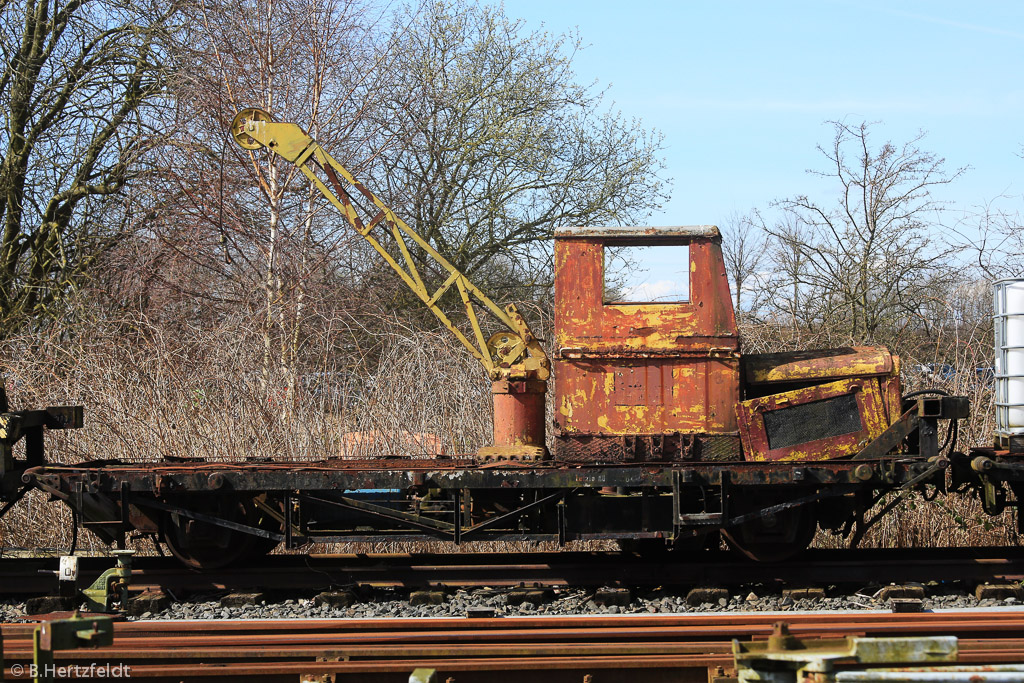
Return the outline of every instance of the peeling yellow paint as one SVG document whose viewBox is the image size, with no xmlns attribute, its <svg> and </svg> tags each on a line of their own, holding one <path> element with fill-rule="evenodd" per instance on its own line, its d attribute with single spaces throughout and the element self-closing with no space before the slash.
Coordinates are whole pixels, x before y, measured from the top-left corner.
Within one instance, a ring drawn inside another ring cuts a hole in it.
<svg viewBox="0 0 1024 683">
<path fill-rule="evenodd" d="M 899 369 L 888 350 L 882 347 L 854 347 L 848 348 L 763 354 L 745 354 L 746 381 L 753 385 L 778 382 L 837 379 L 845 377 L 888 375 Z"/>
<path fill-rule="evenodd" d="M 572 418 L 573 412 L 573 403 L 568 396 L 564 396 L 561 401 L 559 405 L 559 413 L 567 418 Z"/>
<path fill-rule="evenodd" d="M 741 438 L 747 459 L 757 461 L 774 460 L 823 460 L 846 456 L 858 452 L 866 443 L 880 435 L 888 426 L 884 401 L 878 378 L 853 377 L 837 381 L 770 395 L 742 402 L 738 406 L 738 417 L 741 429 Z M 812 442 L 770 450 L 763 417 L 765 413 L 818 401 L 845 396 L 856 395 L 858 413 L 862 427 L 859 431 L 825 437 Z"/>
<path fill-rule="evenodd" d="M 560 411 L 558 424 L 563 434 L 634 435 L 736 433 L 734 406 L 739 399 L 739 343 L 720 247 L 711 240 L 694 239 L 690 251 L 691 297 L 695 301 L 669 304 L 647 303 L 606 304 L 603 300 L 604 239 L 600 235 L 556 239 L 556 336 L 559 346 L 555 362 Z"/>
</svg>

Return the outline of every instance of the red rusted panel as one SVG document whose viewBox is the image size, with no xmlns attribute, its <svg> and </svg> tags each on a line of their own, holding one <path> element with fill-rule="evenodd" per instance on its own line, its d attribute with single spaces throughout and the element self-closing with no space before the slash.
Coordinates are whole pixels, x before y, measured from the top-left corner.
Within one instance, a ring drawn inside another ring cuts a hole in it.
<svg viewBox="0 0 1024 683">
<path fill-rule="evenodd" d="M 500 380 L 492 382 L 492 390 L 494 411 L 493 428 L 493 446 L 500 447 L 528 446 L 544 448 L 545 443 L 545 395 L 546 383 L 539 381 L 512 381 Z"/>
<path fill-rule="evenodd" d="M 580 234 L 557 233 L 555 246 L 556 286 L 555 422 L 558 435 L 594 435 L 723 434 L 736 433 L 735 406 L 739 399 L 738 337 L 717 229 L 709 228 L 689 233 L 634 229 Z M 689 244 L 690 301 L 677 303 L 604 303 L 604 245 L 682 244 Z"/>
<path fill-rule="evenodd" d="M 711 360 L 704 358 L 683 359 L 605 359 L 589 361 L 556 361 L 556 422 L 561 433 L 624 435 L 629 434 L 706 433 L 732 433 L 736 431 L 734 406 L 739 399 L 737 363 L 732 359 Z"/>
<path fill-rule="evenodd" d="M 598 238 L 556 239 L 555 251 L 556 341 L 558 352 L 567 357 L 578 351 L 626 357 L 646 353 L 663 353 L 673 356 L 689 346 L 706 356 L 712 347 L 732 352 L 738 348 L 735 320 L 720 245 L 709 240 L 690 243 L 690 301 L 670 304 L 603 304 L 603 242 Z"/>
<path fill-rule="evenodd" d="M 900 378 L 900 361 L 899 356 L 892 356 L 893 362 L 893 369 L 891 374 L 887 377 L 880 378 L 883 394 L 885 397 L 887 422 L 891 424 L 898 420 L 903 411 L 902 404 L 902 396 L 903 390 Z"/>
<path fill-rule="evenodd" d="M 766 354 L 745 354 L 742 359 L 742 374 L 745 381 L 745 395 L 749 397 L 762 396 L 770 392 L 780 391 L 774 385 L 800 386 L 810 383 L 822 383 L 843 378 L 861 378 L 877 383 L 884 415 L 887 425 L 898 419 L 902 412 L 902 386 L 899 378 L 900 368 L 899 357 L 892 355 L 885 347 L 842 347 L 831 349 L 785 352 Z"/>
<path fill-rule="evenodd" d="M 745 354 L 743 359 L 744 379 L 748 385 L 753 386 L 762 384 L 822 381 L 841 377 L 891 375 L 896 367 L 894 358 L 885 347 L 843 347 L 831 349 L 759 354 Z"/>
<path fill-rule="evenodd" d="M 753 399 L 739 404 L 737 410 L 745 455 L 748 460 L 822 460 L 850 455 L 859 451 L 888 427 L 885 401 L 876 378 L 851 378 Z M 829 410 L 828 404 L 834 400 L 840 401 Z M 775 419 L 775 428 L 768 424 L 770 419 Z M 787 418 L 787 411 L 794 413 Z"/>
</svg>

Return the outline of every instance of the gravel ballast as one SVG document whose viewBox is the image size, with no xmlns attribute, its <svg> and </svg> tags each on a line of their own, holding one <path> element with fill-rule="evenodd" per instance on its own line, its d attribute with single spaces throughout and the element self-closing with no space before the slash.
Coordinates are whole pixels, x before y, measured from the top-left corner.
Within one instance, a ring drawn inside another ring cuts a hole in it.
<svg viewBox="0 0 1024 683">
<path fill-rule="evenodd" d="M 509 599 L 510 591 L 493 589 L 459 590 L 445 594 L 440 604 L 411 604 L 408 595 L 387 589 L 361 596 L 354 604 L 333 606 L 311 597 L 291 598 L 280 600 L 263 598 L 254 604 L 222 604 L 220 596 L 196 596 L 191 599 L 173 602 L 163 610 L 142 612 L 130 620 L 236 619 L 465 617 L 471 615 L 518 616 L 549 616 L 603 614 L 676 614 L 699 613 L 878 610 L 890 609 L 892 605 L 878 596 L 886 594 L 882 586 L 872 586 L 846 594 L 828 590 L 822 599 L 798 599 L 755 587 L 731 590 L 714 601 L 689 605 L 686 592 L 650 591 L 638 592 L 625 604 L 599 604 L 594 589 L 561 589 L 545 592 L 550 602 Z M 965 589 L 942 586 L 931 586 L 920 604 L 923 610 L 1019 607 L 1020 601 L 1015 598 L 979 600 Z M 25 615 L 23 602 L 0 603 L 0 619 L 6 622 L 22 619 Z"/>
</svg>

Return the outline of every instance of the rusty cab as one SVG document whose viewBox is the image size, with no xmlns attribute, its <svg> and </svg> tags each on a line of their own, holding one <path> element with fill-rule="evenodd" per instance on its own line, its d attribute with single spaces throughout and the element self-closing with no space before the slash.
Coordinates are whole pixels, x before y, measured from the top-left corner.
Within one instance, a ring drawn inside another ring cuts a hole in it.
<svg viewBox="0 0 1024 683">
<path fill-rule="evenodd" d="M 672 463 L 675 535 L 704 536 L 707 529 L 722 528 L 731 542 L 759 559 L 772 559 L 780 549 L 803 548 L 820 522 L 832 528 L 851 524 L 871 494 L 855 495 L 856 483 L 869 483 L 879 472 L 870 466 L 856 474 L 855 458 L 865 453 L 878 457 L 909 448 L 904 439 L 912 429 L 890 429 L 903 415 L 898 359 L 881 346 L 743 355 L 718 230 L 713 226 L 623 228 L 567 227 L 556 231 L 554 460 L 588 464 Z M 922 455 L 937 456 L 934 420 L 928 420 L 919 450 Z M 647 275 L 624 284 L 617 277 L 617 262 Z M 941 403 L 931 409 L 935 417 L 956 411 Z M 637 517 L 650 516 L 639 503 Z M 755 513 L 778 506 L 769 515 Z"/>
</svg>

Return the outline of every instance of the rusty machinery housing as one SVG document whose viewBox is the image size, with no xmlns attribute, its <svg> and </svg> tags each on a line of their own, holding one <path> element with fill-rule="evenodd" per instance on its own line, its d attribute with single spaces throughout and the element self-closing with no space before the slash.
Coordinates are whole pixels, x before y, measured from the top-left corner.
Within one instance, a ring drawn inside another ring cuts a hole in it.
<svg viewBox="0 0 1024 683">
<path fill-rule="evenodd" d="M 563 228 L 556 232 L 555 450 L 557 459 L 568 462 L 695 461 L 777 460 L 819 460 L 850 455 L 878 435 L 901 413 L 898 361 L 882 348 L 850 348 L 821 351 L 742 356 L 718 229 L 711 225 L 659 228 Z M 664 303 L 606 300 L 605 249 L 621 246 L 688 246 L 688 300 Z"/>
<path fill-rule="evenodd" d="M 956 450 L 956 421 L 968 416 L 968 399 L 934 392 L 902 395 L 899 360 L 881 346 L 742 355 L 717 227 L 565 227 L 555 233 L 555 339 L 549 343 L 550 357 L 513 306 L 497 307 L 294 124 L 276 124 L 265 112 L 242 111 L 232 127 L 239 144 L 253 151 L 265 145 L 295 163 L 485 368 L 495 400 L 494 444 L 475 454 L 415 458 L 392 454 L 361 460 L 213 462 L 185 456 L 148 464 L 103 460 L 69 465 L 44 457 L 43 430 L 82 426 L 80 408 L 10 411 L 0 392 L 1 515 L 28 489 L 38 488 L 71 507 L 78 524 L 123 547 L 128 534 L 151 536 L 188 565 L 209 569 L 266 552 L 282 543 L 291 548 L 314 542 L 377 541 L 435 538 L 460 543 L 479 540 L 556 541 L 612 539 L 639 551 L 690 551 L 725 541 L 755 560 L 778 560 L 803 550 L 819 527 L 846 535 L 852 543 L 910 492 L 973 491 L 991 515 L 1018 504 L 1024 494 L 1024 454 L 995 449 Z M 608 286 L 606 269 L 609 252 L 637 246 L 684 246 L 685 295 L 670 301 L 644 301 Z M 405 240 L 427 250 L 450 274 L 441 288 L 429 290 L 408 257 Z M 437 304 L 448 288 L 458 291 L 474 330 L 464 335 Z M 474 313 L 477 304 L 499 318 L 509 331 L 485 338 Z M 547 438 L 543 415 L 549 373 L 554 373 L 554 426 Z M 25 458 L 14 457 L 14 443 L 26 438 Z"/>
</svg>

